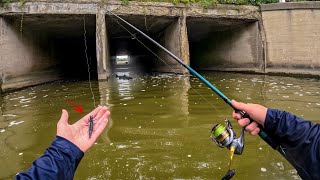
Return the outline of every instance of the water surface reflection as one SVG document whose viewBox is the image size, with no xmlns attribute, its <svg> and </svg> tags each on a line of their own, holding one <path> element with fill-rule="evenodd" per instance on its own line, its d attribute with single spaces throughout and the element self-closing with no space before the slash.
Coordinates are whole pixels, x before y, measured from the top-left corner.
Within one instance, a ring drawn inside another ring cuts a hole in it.
<svg viewBox="0 0 320 180">
<path fill-rule="evenodd" d="M 86 155 L 77 170 L 75 179 L 219 179 L 225 174 L 228 164 L 228 150 L 217 148 L 209 139 L 209 133 L 214 123 L 222 123 L 225 118 L 231 118 L 231 108 L 221 100 L 216 95 L 197 79 L 193 77 L 166 74 L 156 75 L 130 74 L 134 79 L 128 80 L 120 80 L 114 77 L 107 81 L 93 82 L 93 91 L 97 102 L 109 106 L 112 114 L 108 127 L 96 144 Z M 45 148 L 49 146 L 55 135 L 57 121 L 60 117 L 61 109 L 65 108 L 69 111 L 70 123 L 74 122 L 81 117 L 65 101 L 82 102 L 84 110 L 87 114 L 94 106 L 88 81 L 61 81 L 38 86 L 7 94 L 1 97 L 0 138 L 0 179 L 6 178 L 11 179 L 16 173 L 29 167 L 33 160 L 42 154 Z M 320 122 L 318 118 L 320 105 L 319 96 L 320 84 L 317 79 L 303 79 L 287 77 L 225 73 L 204 73 L 205 77 L 230 98 L 240 101 L 259 103 L 264 105 L 289 111 L 315 122 Z M 234 168 L 238 171 L 234 179 L 299 179 L 294 170 L 276 151 L 270 148 L 258 137 L 246 136 L 246 148 L 243 156 L 235 156 Z M 237 133 L 240 128 L 234 123 Z"/>
</svg>

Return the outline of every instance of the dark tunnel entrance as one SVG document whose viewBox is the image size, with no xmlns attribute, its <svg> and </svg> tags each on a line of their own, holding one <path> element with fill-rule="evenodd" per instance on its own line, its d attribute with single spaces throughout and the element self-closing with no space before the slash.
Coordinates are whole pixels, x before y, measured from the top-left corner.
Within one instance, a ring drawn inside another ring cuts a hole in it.
<svg viewBox="0 0 320 180">
<path fill-rule="evenodd" d="M 96 47 L 96 38 L 95 31 L 96 27 L 95 23 L 96 19 L 95 15 L 52 15 L 54 14 L 46 15 L 29 15 L 24 15 L 22 20 L 21 15 L 15 16 L 11 16 L 7 19 L 16 27 L 18 36 L 21 36 L 25 45 L 29 47 L 29 51 L 32 51 L 35 66 L 43 66 L 35 69 L 46 69 L 53 70 L 60 74 L 63 78 L 82 79 L 88 79 L 88 71 L 87 58 L 90 66 L 91 78 L 97 79 Z"/>
<path fill-rule="evenodd" d="M 111 59 L 111 68 L 114 73 L 120 72 L 149 73 L 154 72 L 159 65 L 164 63 L 158 59 L 160 49 L 155 45 L 147 39 L 137 32 L 131 28 L 125 25 L 120 21 L 114 17 L 108 16 L 107 14 L 106 19 L 107 29 L 109 44 L 109 48 Z M 176 20 L 174 17 L 166 17 L 144 16 L 120 16 L 124 19 L 145 33 L 159 43 L 163 43 L 164 39 L 164 34 L 166 29 L 170 24 Z M 118 24 L 119 23 L 127 29 L 125 29 Z M 132 34 L 132 35 L 128 32 L 129 30 Z M 142 42 L 143 44 L 139 43 Z"/>
<path fill-rule="evenodd" d="M 255 68 L 259 68 L 261 59 L 260 55 L 261 55 L 260 33 L 257 20 L 248 19 L 215 18 L 208 18 L 188 17 L 187 20 L 188 37 L 189 41 L 190 59 L 190 65 L 194 68 L 198 70 L 228 71 L 240 71 L 238 70 L 250 71 Z"/>
</svg>

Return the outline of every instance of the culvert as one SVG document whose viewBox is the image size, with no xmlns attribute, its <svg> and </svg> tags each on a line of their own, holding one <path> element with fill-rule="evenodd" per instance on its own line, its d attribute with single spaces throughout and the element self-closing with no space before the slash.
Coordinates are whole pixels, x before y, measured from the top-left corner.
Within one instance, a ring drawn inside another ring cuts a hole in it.
<svg viewBox="0 0 320 180">
<path fill-rule="evenodd" d="M 49 72 L 52 74 L 59 74 L 60 77 L 65 78 L 82 79 L 88 77 L 87 55 L 92 75 L 96 75 L 96 39 L 95 31 L 96 27 L 95 22 L 95 15 L 75 15 L 37 14 L 17 14 L 3 17 L 7 27 L 6 27 L 8 42 L 6 45 L 10 51 L 8 54 L 14 61 L 19 61 L 19 67 L 12 67 L 5 72 L 10 76 L 17 76 L 22 75 L 26 76 L 34 74 L 36 72 L 44 72 L 45 76 Z"/>
<path fill-rule="evenodd" d="M 191 66 L 199 70 L 230 71 L 261 71 L 263 64 L 261 36 L 259 29 L 259 24 L 257 20 L 248 19 L 214 18 L 209 18 L 187 17 L 187 23 L 190 52 Z"/>
<path fill-rule="evenodd" d="M 176 61 L 170 59 L 170 58 L 150 41 L 115 17 L 107 14 L 106 18 L 106 22 L 111 60 L 111 65 L 114 72 L 121 71 L 125 67 L 134 72 L 172 72 L 172 69 L 179 68 Z M 132 16 L 120 16 L 122 18 L 130 23 L 164 46 L 173 51 L 180 47 L 170 44 L 178 42 L 176 38 L 180 38 L 174 34 L 178 33 L 176 25 L 178 18 L 176 17 L 167 17 L 130 15 Z M 127 61 L 121 60 L 121 57 L 128 57 Z M 158 59 L 161 58 L 165 63 Z M 169 67 L 166 63 L 170 65 Z"/>
</svg>

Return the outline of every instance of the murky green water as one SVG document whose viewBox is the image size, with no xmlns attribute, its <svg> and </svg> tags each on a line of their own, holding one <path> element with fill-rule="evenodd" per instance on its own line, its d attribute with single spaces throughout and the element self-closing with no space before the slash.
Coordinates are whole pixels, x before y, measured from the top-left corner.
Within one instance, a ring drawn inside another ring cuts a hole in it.
<svg viewBox="0 0 320 180">
<path fill-rule="evenodd" d="M 216 123 L 223 123 L 225 118 L 231 118 L 232 109 L 220 99 L 196 78 L 171 75 L 134 75 L 134 80 L 120 80 L 113 78 L 107 82 L 93 82 L 93 90 L 97 104 L 109 105 L 112 115 L 108 127 L 97 142 L 85 155 L 76 172 L 75 179 L 219 179 L 227 172 L 229 151 L 217 147 L 209 139 L 211 127 Z M 62 108 L 68 109 L 70 115 L 69 122 L 74 122 L 81 117 L 65 101 L 82 102 L 85 113 L 90 112 L 93 108 L 92 96 L 89 87 L 89 83 L 85 81 L 80 82 L 62 81 L 29 88 L 2 96 L 0 118 L 0 179 L 11 179 L 16 173 L 27 169 L 35 159 L 41 155 L 55 137 L 56 127 Z M 231 99 L 241 101 L 258 103 L 271 107 L 290 111 L 298 115 L 315 122 L 320 122 L 319 118 L 320 98 L 320 82 L 316 79 L 255 75 L 250 75 L 226 73 L 204 73 L 205 77 Z M 294 170 L 281 156 L 258 137 L 247 136 L 244 154 L 240 156 L 235 156 L 233 166 L 237 172 L 234 179 L 299 179 Z M 239 133 L 239 126 L 234 122 L 235 129 Z M 197 92 L 204 96 L 208 101 L 203 100 Z"/>
</svg>

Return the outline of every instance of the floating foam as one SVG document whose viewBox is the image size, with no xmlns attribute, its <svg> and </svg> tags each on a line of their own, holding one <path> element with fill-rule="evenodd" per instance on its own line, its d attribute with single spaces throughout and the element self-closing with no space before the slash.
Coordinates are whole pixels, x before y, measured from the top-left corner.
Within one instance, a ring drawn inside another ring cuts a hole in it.
<svg viewBox="0 0 320 180">
<path fill-rule="evenodd" d="M 13 121 L 11 122 L 10 122 L 8 126 L 10 127 L 11 126 L 20 124 L 24 122 L 25 121 L 18 121 L 20 122 Z"/>
<path fill-rule="evenodd" d="M 261 170 L 262 172 L 266 172 L 268 170 L 266 168 L 262 167 Z"/>
<path fill-rule="evenodd" d="M 1 116 L 8 117 L 16 117 L 18 115 L 12 114 L 5 114 Z"/>
</svg>

